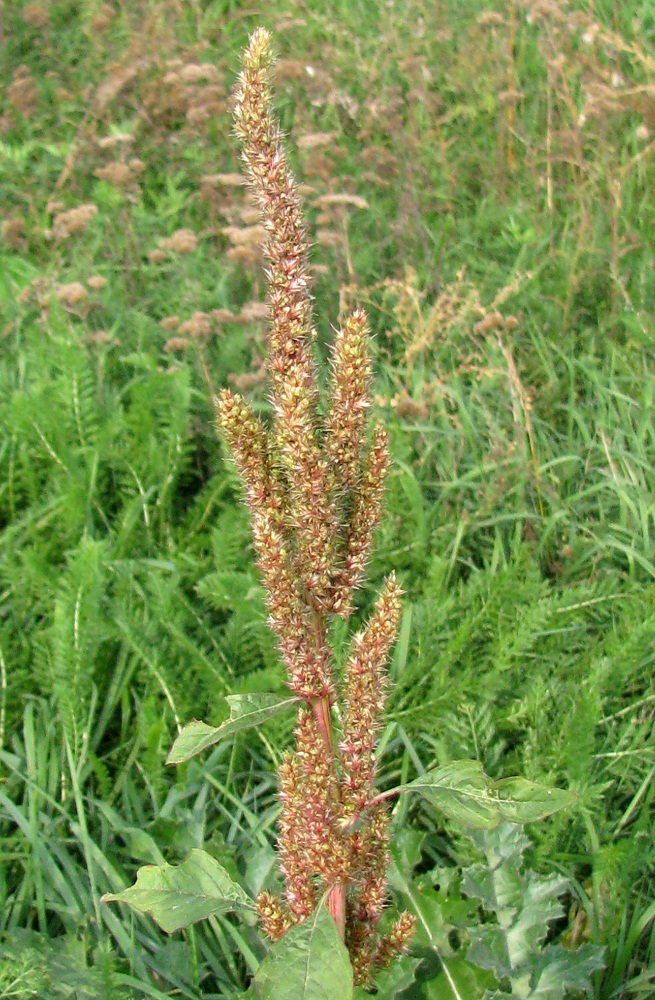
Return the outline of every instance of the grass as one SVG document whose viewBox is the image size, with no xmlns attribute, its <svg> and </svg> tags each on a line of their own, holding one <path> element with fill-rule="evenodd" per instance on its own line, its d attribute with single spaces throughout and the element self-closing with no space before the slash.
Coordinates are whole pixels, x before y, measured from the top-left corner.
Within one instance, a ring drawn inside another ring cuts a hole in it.
<svg viewBox="0 0 655 1000">
<path fill-rule="evenodd" d="M 8 83 L 0 107 L 1 264 L 0 621 L 0 890 L 5 953 L 0 996 L 165 996 L 238 996 L 261 946 L 222 918 L 168 942 L 150 923 L 97 903 L 102 893 L 122 888 L 142 861 L 176 860 L 204 841 L 223 862 L 246 861 L 254 887 L 270 865 L 276 805 L 271 770 L 288 736 L 284 722 L 173 775 L 162 764 L 179 725 L 195 716 L 218 723 L 224 692 L 278 689 L 282 684 L 235 481 L 216 440 L 210 394 L 234 378 L 263 411 L 269 406 L 260 376 L 263 336 L 258 241 L 230 135 L 228 96 L 247 33 L 258 22 L 273 28 L 280 53 L 279 108 L 307 194 L 313 234 L 318 329 L 325 340 L 330 319 L 354 300 L 368 306 L 378 345 L 376 398 L 390 430 L 395 466 L 362 612 L 385 571 L 398 570 L 407 594 L 384 756 L 388 776 L 461 756 L 479 757 L 494 776 L 516 772 L 569 785 L 581 796 L 577 814 L 531 830 L 536 865 L 564 870 L 577 880 L 565 934 L 606 944 L 607 971 L 595 981 L 596 998 L 649 996 L 653 978 L 653 643 L 655 580 L 653 389 L 652 152 L 655 24 L 646 4 L 400 2 L 388 5 L 278 1 L 249 8 L 233 3 L 73 4 L 6 2 L 3 53 Z M 465 851 L 456 831 L 440 828 L 444 850 Z M 433 825 L 435 818 L 409 810 L 397 822 Z M 78 230 L 65 212 L 94 205 Z"/>
</svg>

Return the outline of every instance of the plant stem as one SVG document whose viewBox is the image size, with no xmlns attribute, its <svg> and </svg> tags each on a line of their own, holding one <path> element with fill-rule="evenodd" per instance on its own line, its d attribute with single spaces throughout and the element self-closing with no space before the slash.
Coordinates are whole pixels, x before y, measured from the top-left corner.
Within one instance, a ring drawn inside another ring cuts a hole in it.
<svg viewBox="0 0 655 1000">
<path fill-rule="evenodd" d="M 330 698 L 313 698 L 311 705 L 318 730 L 321 734 L 325 743 L 326 751 L 334 764 L 334 749 L 332 739 Z M 329 892 L 326 905 L 335 922 L 341 939 L 345 941 L 346 913 L 346 890 L 343 882 L 339 881 L 333 885 Z M 334 799 L 339 799 L 340 795 L 336 777 L 332 787 Z"/>
<path fill-rule="evenodd" d="M 330 705 L 330 698 L 316 698 L 311 700 L 311 707 L 313 712 L 317 727 L 323 738 L 326 747 L 326 751 L 332 759 L 334 755 L 331 728 Z"/>
<path fill-rule="evenodd" d="M 331 915 L 334 920 L 339 934 L 342 941 L 345 941 L 346 917 L 346 891 L 344 881 L 339 881 L 333 886 L 328 895 L 327 902 L 327 907 Z"/>
</svg>

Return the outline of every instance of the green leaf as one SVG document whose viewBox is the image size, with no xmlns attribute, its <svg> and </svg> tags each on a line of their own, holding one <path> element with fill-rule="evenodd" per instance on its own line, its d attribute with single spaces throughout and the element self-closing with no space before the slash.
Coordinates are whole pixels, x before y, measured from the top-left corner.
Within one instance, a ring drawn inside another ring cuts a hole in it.
<svg viewBox="0 0 655 1000">
<path fill-rule="evenodd" d="M 558 875 L 542 878 L 531 872 L 521 876 L 508 861 L 495 871 L 479 878 L 483 892 L 476 891 L 474 871 L 484 866 L 474 866 L 467 870 L 467 877 L 462 885 L 463 891 L 478 897 L 487 908 L 496 912 L 501 927 L 485 924 L 470 932 L 472 943 L 468 958 L 483 968 L 495 968 L 478 959 L 477 948 L 489 948 L 496 953 L 499 946 L 491 944 L 498 935 L 504 940 L 508 936 L 505 959 L 509 959 L 510 965 L 501 972 L 494 969 L 499 976 L 509 975 L 513 969 L 528 961 L 530 955 L 537 953 L 547 934 L 549 923 L 563 916 L 564 910 L 560 898 L 568 888 L 568 880 Z"/>
<path fill-rule="evenodd" d="M 471 943 L 467 953 L 468 960 L 480 968 L 492 972 L 500 979 L 516 974 L 521 970 L 514 966 L 508 948 L 508 936 L 504 928 L 493 925 L 470 929 Z"/>
<path fill-rule="evenodd" d="M 408 955 L 404 955 L 394 961 L 391 966 L 383 970 L 375 977 L 376 995 L 376 1000 L 395 1000 L 399 993 L 413 985 L 416 981 L 415 974 L 418 967 L 421 963 L 421 959 L 412 957 Z"/>
<path fill-rule="evenodd" d="M 409 784 L 402 786 L 393 792 L 418 792 L 449 818 L 465 826 L 487 829 L 492 829 L 504 821 L 524 824 L 542 819 L 564 808 L 571 806 L 576 800 L 574 793 L 558 788 L 548 788 L 522 778 L 514 777 L 495 781 L 485 774 L 479 761 L 461 761 L 451 763 L 428 772 Z"/>
<path fill-rule="evenodd" d="M 494 985 L 494 978 L 481 970 L 477 969 L 461 958 L 450 959 L 443 969 L 426 984 L 426 1000 L 482 1000 L 488 988 Z"/>
<path fill-rule="evenodd" d="M 216 913 L 223 913 L 243 908 L 252 909 L 252 902 L 242 888 L 232 880 L 223 867 L 205 851 L 194 849 L 180 866 L 165 864 L 159 866 L 149 865 L 138 870 L 136 884 L 117 894 L 107 893 L 102 898 L 101 902 L 124 902 L 139 912 L 150 915 L 165 932 L 171 933 Z"/>
<path fill-rule="evenodd" d="M 340 938 L 334 921 L 324 906 L 319 905 L 313 915 L 307 920 L 291 928 L 271 949 L 259 968 L 252 982 L 251 989 L 256 1000 L 350 1000 L 353 996 L 353 974 L 346 948 Z"/>
<path fill-rule="evenodd" d="M 498 980 L 509 980 L 514 997 L 560 1000 L 566 990 L 589 992 L 591 974 L 602 966 L 601 950 L 590 944 L 572 952 L 557 945 L 544 945 L 551 924 L 565 913 L 561 900 L 569 887 L 568 880 L 558 875 L 542 877 L 531 871 L 522 872 L 522 856 L 529 843 L 518 827 L 506 824 L 492 831 L 471 833 L 471 838 L 486 856 L 486 864 L 476 864 L 463 870 L 462 891 L 496 914 L 496 922 L 485 920 L 469 930 L 470 943 L 466 960 L 493 973 Z M 486 995 L 485 1000 L 500 1000 L 508 994 L 497 989 Z"/>
<path fill-rule="evenodd" d="M 267 693 L 248 693 L 226 696 L 230 711 L 230 718 L 216 728 L 199 721 L 194 721 L 184 727 L 176 739 L 167 759 L 166 764 L 181 764 L 220 741 L 237 733 L 257 726 L 286 710 L 298 702 L 297 697 L 283 696 Z"/>
<path fill-rule="evenodd" d="M 502 820 L 509 823 L 526 824 L 538 821 L 575 804 L 578 797 L 570 790 L 545 786 L 521 777 L 509 777 L 492 783 L 492 789 L 499 798 L 499 809 Z"/>
<path fill-rule="evenodd" d="M 603 954 L 604 949 L 591 944 L 586 944 L 571 952 L 559 945 L 550 945 L 543 950 L 540 961 L 541 968 L 535 974 L 536 983 L 530 995 L 541 1000 L 558 1000 L 564 990 L 583 992 L 589 993 L 591 974 L 604 968 Z"/>
<path fill-rule="evenodd" d="M 489 793 L 490 780 L 484 773 L 479 761 L 461 761 L 448 764 L 428 772 L 409 784 L 401 787 L 401 791 L 418 792 L 432 804 L 450 818 L 467 826 L 492 828 L 500 822 L 496 799 Z"/>
</svg>

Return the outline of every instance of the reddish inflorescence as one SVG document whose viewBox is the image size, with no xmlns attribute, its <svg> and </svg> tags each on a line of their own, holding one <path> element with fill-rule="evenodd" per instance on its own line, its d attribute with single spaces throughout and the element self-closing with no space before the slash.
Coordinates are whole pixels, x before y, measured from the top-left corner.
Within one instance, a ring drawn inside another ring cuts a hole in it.
<svg viewBox="0 0 655 1000">
<path fill-rule="evenodd" d="M 415 918 L 404 912 L 385 935 L 377 928 L 387 896 L 388 819 L 385 805 L 374 802 L 375 746 L 385 700 L 387 660 L 397 632 L 401 593 L 393 575 L 387 580 L 369 622 L 354 638 L 342 684 L 336 678 L 327 636 L 330 616 L 350 617 L 354 592 L 361 582 L 379 517 L 389 457 L 386 433 L 381 426 L 369 430 L 371 368 L 367 316 L 357 308 L 335 335 L 326 418 L 319 414 L 319 385 L 311 347 L 315 338 L 308 275 L 308 247 L 300 197 L 289 167 L 272 105 L 269 74 L 272 59 L 269 33 L 259 28 L 250 38 L 236 94 L 234 119 L 247 175 L 265 226 L 269 320 L 267 370 L 274 416 L 270 427 L 261 422 L 241 396 L 224 389 L 218 401 L 219 423 L 243 482 L 252 519 L 253 539 L 267 595 L 270 625 L 278 640 L 292 692 L 302 701 L 295 732 L 295 751 L 284 755 L 279 771 L 281 811 L 278 847 L 284 886 L 283 898 L 262 891 L 257 902 L 264 931 L 274 940 L 311 914 L 323 897 L 349 950 L 357 983 L 364 984 L 403 950 L 412 932 Z M 333 734 L 333 707 L 340 693 L 342 702 L 340 736 Z"/>
</svg>

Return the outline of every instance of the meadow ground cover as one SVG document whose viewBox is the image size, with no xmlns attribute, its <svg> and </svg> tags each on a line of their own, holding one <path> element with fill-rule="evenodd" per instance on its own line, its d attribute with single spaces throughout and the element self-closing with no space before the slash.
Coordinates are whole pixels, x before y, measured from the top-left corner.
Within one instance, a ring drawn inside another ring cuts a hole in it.
<svg viewBox="0 0 655 1000">
<path fill-rule="evenodd" d="M 177 863 L 201 845 L 255 893 L 270 876 L 277 811 L 275 770 L 293 723 L 282 717 L 172 774 L 163 763 L 178 730 L 193 716 L 220 724 L 225 694 L 285 690 L 235 476 L 217 441 L 210 397 L 225 385 L 237 388 L 262 415 L 269 407 L 263 373 L 265 317 L 258 217 L 243 185 L 231 132 L 229 98 L 244 41 L 257 23 L 272 28 L 278 53 L 277 104 L 308 210 L 319 338 L 330 340 L 329 318 L 366 306 L 377 344 L 375 407 L 389 431 L 393 463 L 386 505 L 358 614 L 365 618 L 385 575 L 394 569 L 406 593 L 379 762 L 383 783 L 407 782 L 433 760 L 478 759 L 493 778 L 517 773 L 576 791 L 578 807 L 529 829 L 528 863 L 541 878 L 568 877 L 548 941 L 572 952 L 586 941 L 605 946 L 605 969 L 593 973 L 593 996 L 652 996 L 655 965 L 653 866 L 653 628 L 655 623 L 652 154 L 655 147 L 655 20 L 646 3 L 337 3 L 171 3 L 3 3 L 4 87 L 0 111 L 2 406 L 0 688 L 1 996 L 239 996 L 263 954 L 260 935 L 220 914 L 169 939 L 148 920 L 98 900 L 130 883 L 140 863 Z M 495 983 L 521 997 L 519 978 L 468 960 L 493 947 L 478 929 L 498 927 L 477 867 L 495 846 L 471 840 L 427 804 L 407 800 L 392 812 L 397 844 L 390 884 L 399 902 L 420 918 L 415 950 L 379 995 L 480 997 Z M 346 634 L 332 636 L 336 658 L 344 654 Z M 516 860 L 527 848 L 516 840 L 505 853 Z"/>
</svg>

